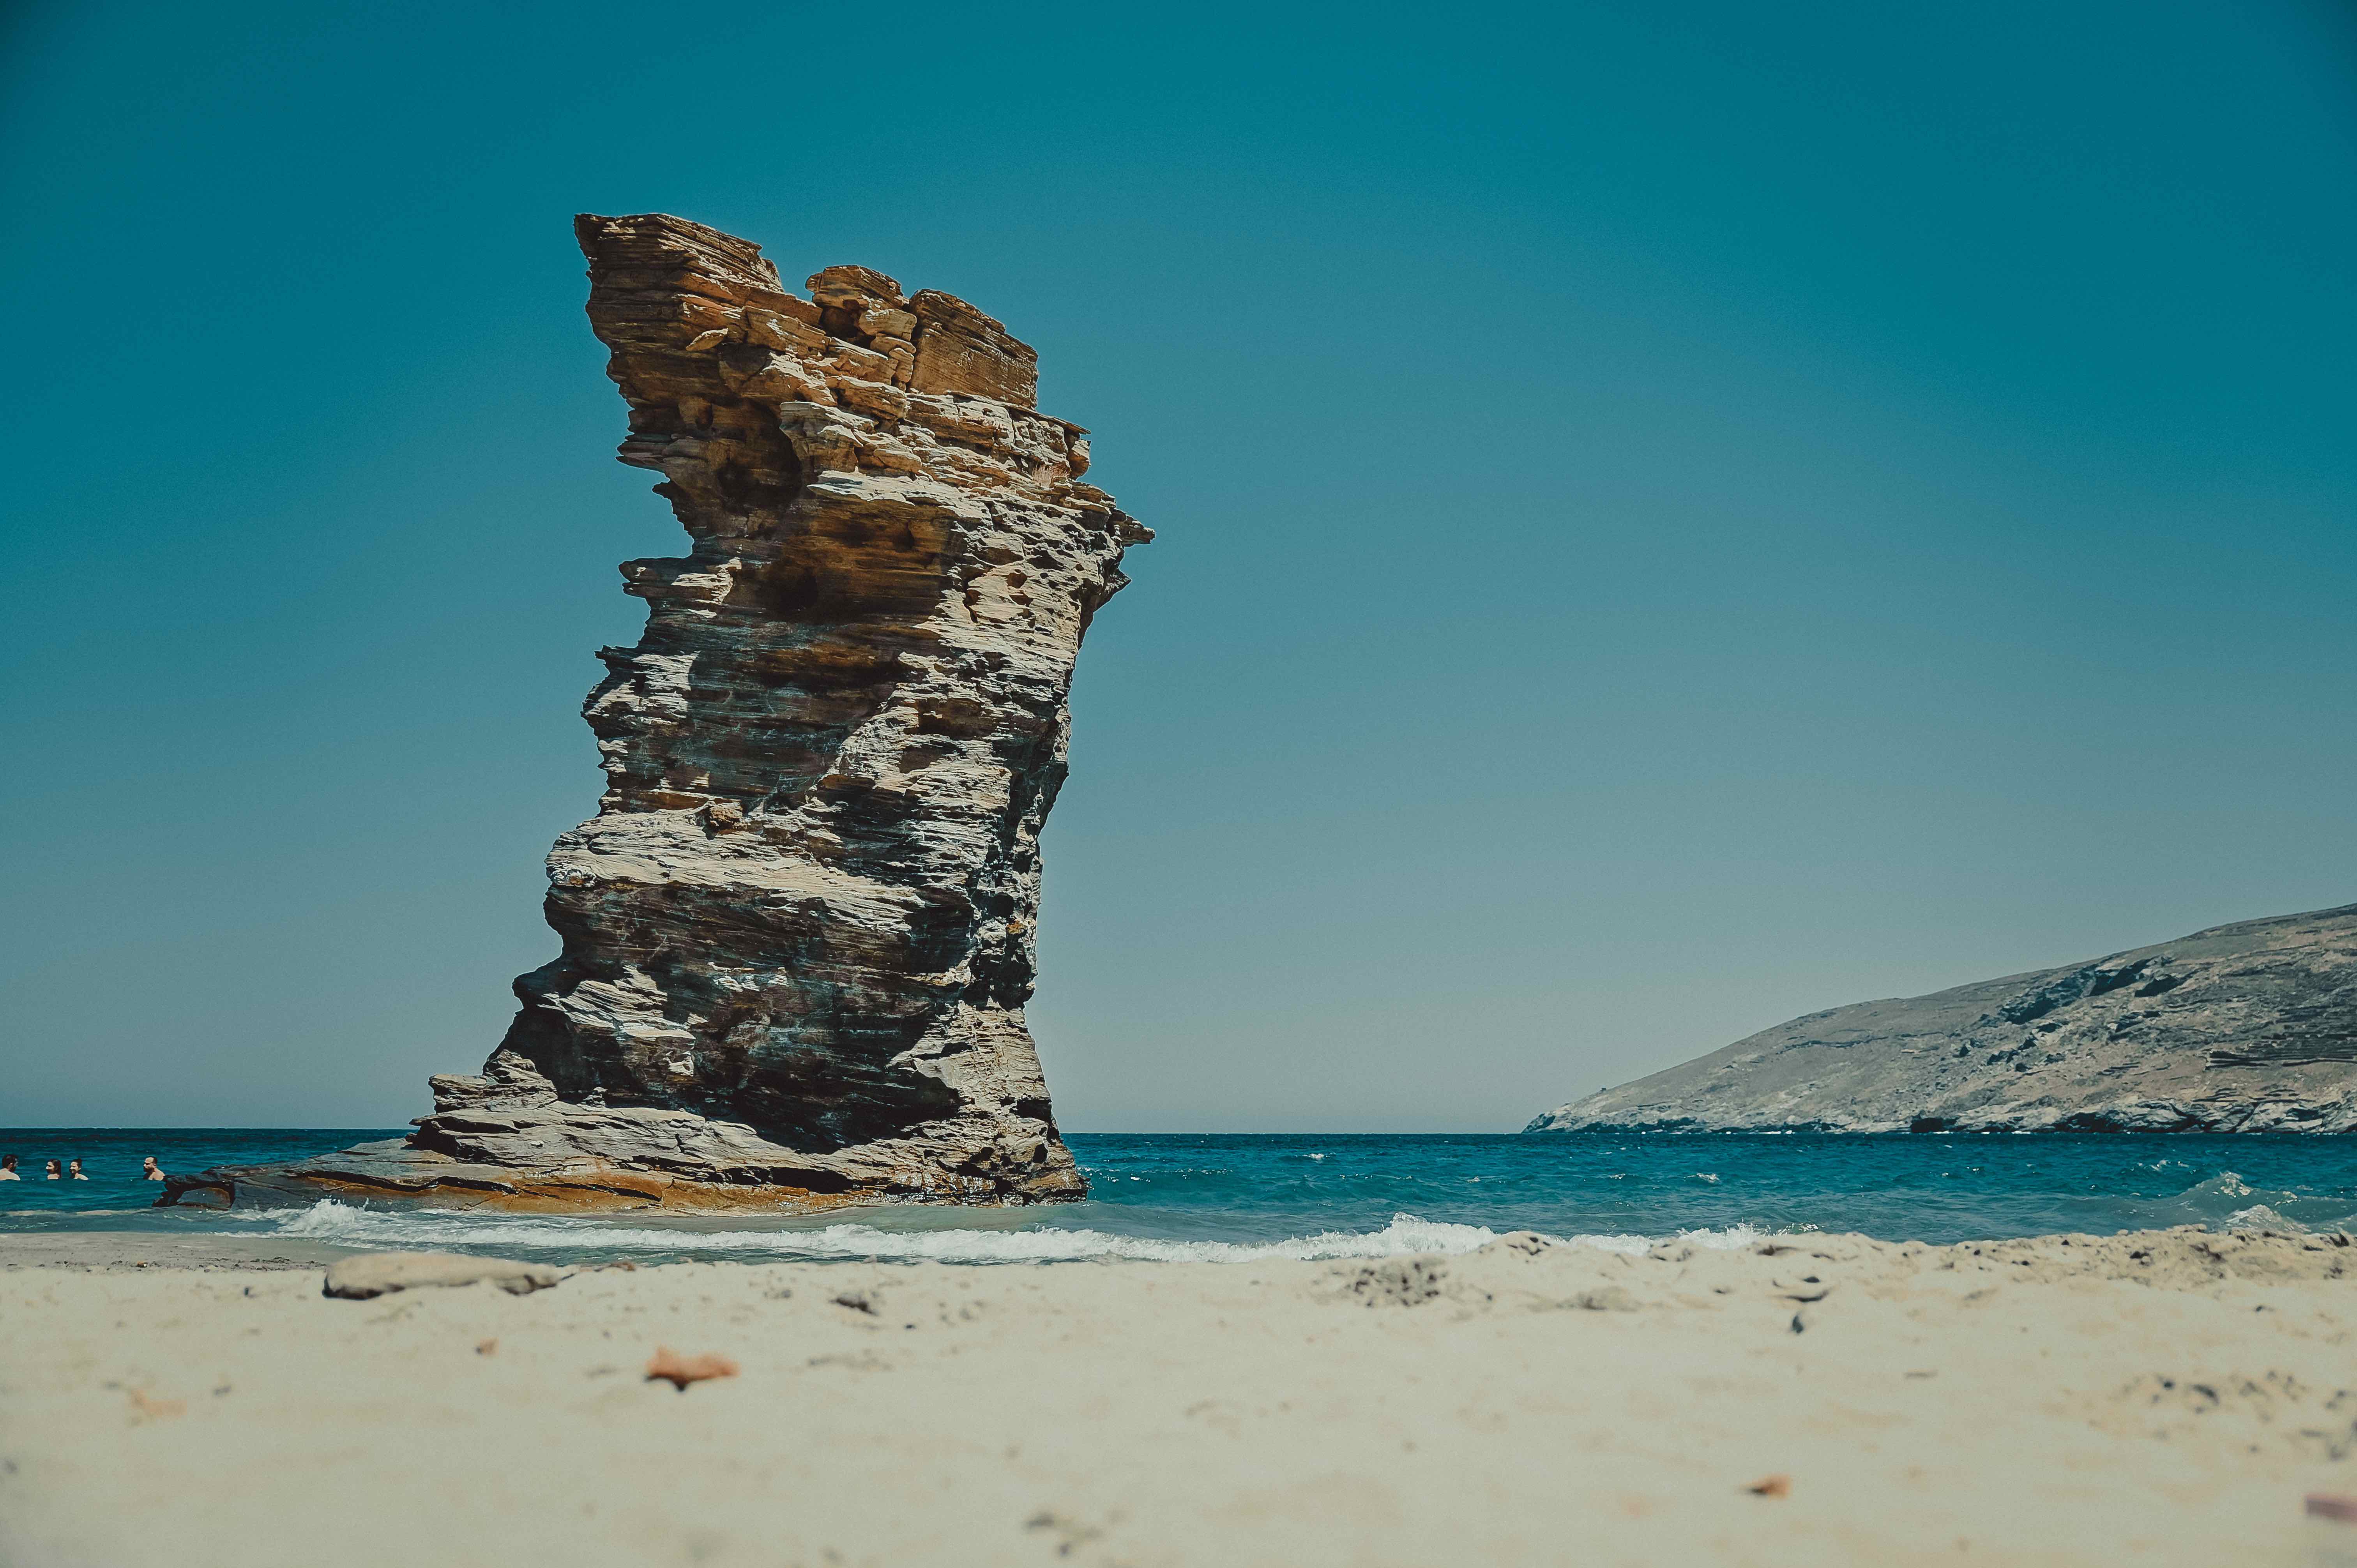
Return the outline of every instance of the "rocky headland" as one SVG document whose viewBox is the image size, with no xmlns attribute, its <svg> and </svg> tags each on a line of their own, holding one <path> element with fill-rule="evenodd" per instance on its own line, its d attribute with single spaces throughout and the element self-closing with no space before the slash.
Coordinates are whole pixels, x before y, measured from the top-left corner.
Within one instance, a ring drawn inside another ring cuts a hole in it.
<svg viewBox="0 0 2357 1568">
<path fill-rule="evenodd" d="M 1085 1184 L 1058 1133 L 1023 1007 L 1033 991 L 1041 827 L 1066 774 L 1069 683 L 1090 618 L 1124 585 L 1123 551 L 1152 535 L 1090 483 L 1087 431 L 1036 411 L 1036 354 L 973 305 L 856 265 L 827 266 L 792 294 L 756 245 L 673 216 L 578 219 L 590 284 L 587 311 L 630 414 L 620 461 L 651 470 L 691 543 L 684 556 L 625 563 L 626 590 L 650 606 L 639 644 L 600 650 L 608 672 L 584 707 L 607 773 L 597 815 L 560 837 L 548 859 L 547 916 L 563 952 L 515 983 L 522 1010 L 479 1074 L 433 1079 L 434 1110 L 410 1137 L 288 1165 L 173 1176 L 163 1201 L 408 1197 L 516 1208 L 815 1207 L 878 1198 L 1015 1203 L 1082 1197 Z"/>
<path fill-rule="evenodd" d="M 1865 1002 L 1794 1019 L 1689 1062 L 1563 1106 L 1534 1120 L 1524 1131 L 2092 1132 L 2357 1132 L 2357 904 L 2317 912 L 2238 922 L 2087 962 L 1968 984 L 1922 997 Z"/>
</svg>

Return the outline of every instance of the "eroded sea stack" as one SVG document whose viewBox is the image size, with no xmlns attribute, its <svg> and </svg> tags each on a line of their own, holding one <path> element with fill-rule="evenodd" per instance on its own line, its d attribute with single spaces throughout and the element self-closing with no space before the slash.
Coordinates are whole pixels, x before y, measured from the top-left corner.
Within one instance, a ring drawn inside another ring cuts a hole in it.
<svg viewBox="0 0 2357 1568">
<path fill-rule="evenodd" d="M 1124 584 L 1123 552 L 1152 535 L 1089 483 L 1086 431 L 1035 411 L 1036 355 L 972 305 L 857 266 L 826 267 L 796 296 L 751 242 L 657 213 L 576 220 L 591 281 L 588 313 L 630 415 L 621 461 L 651 469 L 693 544 L 686 556 L 626 563 L 627 591 L 649 602 L 646 632 L 635 647 L 600 651 L 609 673 L 585 704 L 608 778 L 598 813 L 555 843 L 546 908 L 563 954 L 515 983 L 522 1008 L 479 1076 L 434 1079 L 435 1109 L 410 1138 L 290 1165 L 175 1177 L 168 1197 L 405 1196 L 532 1208 L 728 1208 L 885 1198 L 1023 1202 L 1081 1197 L 1084 1184 L 1057 1131 L 1023 1008 L 1033 989 L 1041 827 L 1065 775 L 1070 679 L 1090 618 Z"/>
</svg>

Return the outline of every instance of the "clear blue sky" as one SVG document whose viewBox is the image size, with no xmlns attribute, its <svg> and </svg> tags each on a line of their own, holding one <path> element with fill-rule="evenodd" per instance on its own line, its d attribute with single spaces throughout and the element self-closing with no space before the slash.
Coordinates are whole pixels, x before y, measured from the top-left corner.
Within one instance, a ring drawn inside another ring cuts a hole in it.
<svg viewBox="0 0 2357 1568">
<path fill-rule="evenodd" d="M 611 461 L 624 419 L 586 324 L 571 214 L 667 209 L 759 240 L 790 277 L 850 260 L 974 299 L 1041 349 L 1043 407 L 1096 430 L 1096 478 L 1158 531 L 1082 655 L 1071 781 L 1050 828 L 1037 1030 L 1064 1124 L 1081 1130 L 1491 1129 L 1809 1010 L 2090 956 L 2224 920 L 2357 900 L 2357 27 L 2321 1 L 1252 7 L 121 4 L 16 5 L 0 36 L 8 426 L 0 1123 L 393 1125 L 425 1108 L 425 1074 L 476 1067 L 511 1013 L 507 980 L 555 950 L 537 911 L 548 841 L 593 809 L 599 779 L 578 710 L 599 646 L 637 637 L 614 566 L 680 538 L 645 476 Z"/>
</svg>

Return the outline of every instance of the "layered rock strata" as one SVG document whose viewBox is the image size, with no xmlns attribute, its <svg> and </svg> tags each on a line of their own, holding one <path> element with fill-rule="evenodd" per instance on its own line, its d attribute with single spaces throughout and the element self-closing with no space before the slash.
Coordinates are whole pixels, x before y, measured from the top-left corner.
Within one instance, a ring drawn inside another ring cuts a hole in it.
<svg viewBox="0 0 2357 1568">
<path fill-rule="evenodd" d="M 2318 912 L 2240 922 L 2083 963 L 1970 984 L 1923 997 L 1864 1003 L 1798 1018 L 1681 1066 L 1563 1106 L 1531 1122 L 1525 1132 L 1654 1131 L 2015 1132 L 2019 1131 L 2357 1132 L 2357 904 Z"/>
<path fill-rule="evenodd" d="M 646 632 L 635 647 L 600 651 L 608 674 L 585 704 L 608 780 L 597 815 L 559 838 L 548 860 L 547 920 L 563 940 L 562 956 L 515 983 L 522 1011 L 479 1075 L 434 1079 L 435 1109 L 409 1138 L 289 1166 L 175 1177 L 167 1198 L 404 1195 L 530 1208 L 726 1207 L 908 1198 L 1017 1203 L 1082 1196 L 1084 1184 L 1056 1128 L 1023 1006 L 1033 992 L 1041 827 L 1066 774 L 1069 683 L 1091 618 L 1124 585 L 1123 551 L 1152 535 L 1090 483 L 1087 431 L 1036 411 L 1036 355 L 974 306 L 859 266 L 828 266 L 793 295 L 754 244 L 668 215 L 577 220 L 591 285 L 587 311 L 630 414 L 620 461 L 651 470 L 692 543 L 684 556 L 625 563 L 626 591 L 648 601 Z"/>
</svg>

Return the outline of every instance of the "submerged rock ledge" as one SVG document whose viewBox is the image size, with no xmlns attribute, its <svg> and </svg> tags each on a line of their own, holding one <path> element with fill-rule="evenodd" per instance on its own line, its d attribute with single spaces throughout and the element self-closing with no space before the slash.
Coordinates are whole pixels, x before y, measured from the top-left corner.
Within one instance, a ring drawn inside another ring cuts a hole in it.
<svg viewBox="0 0 2357 1568">
<path fill-rule="evenodd" d="M 171 1176 L 162 1202 L 300 1201 L 331 1196 L 538 1209 L 819 1208 L 877 1199 L 1015 1203 L 1082 1197 L 1086 1185 L 1057 1131 L 1023 1006 L 1033 992 L 1041 827 L 1065 776 L 1072 666 L 1092 617 L 1121 587 L 1124 550 L 1153 536 L 1090 483 L 1087 431 L 1036 412 L 1036 354 L 970 304 L 858 266 L 829 266 L 791 295 L 756 245 L 673 216 L 578 219 L 591 285 L 587 311 L 630 414 L 620 461 L 651 470 L 693 544 L 686 556 L 625 563 L 626 591 L 649 602 L 647 629 L 635 648 L 600 650 L 609 673 L 585 705 L 608 779 L 597 815 L 556 841 L 545 911 L 563 954 L 515 983 L 522 1011 L 479 1075 L 434 1078 L 434 1110 L 409 1137 L 302 1162 Z"/>
<path fill-rule="evenodd" d="M 2215 927 L 2179 940 L 2061 968 L 1978 983 L 1921 997 L 1863 1003 L 1798 1018 L 1683 1065 L 1565 1105 L 1534 1119 L 1524 1132 L 2357 1132 L 2357 905 Z"/>
</svg>

